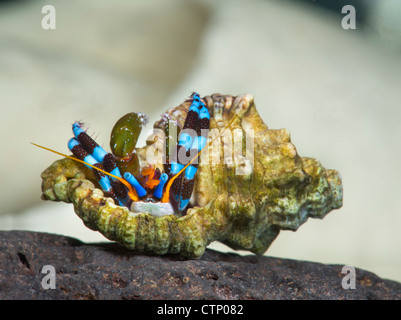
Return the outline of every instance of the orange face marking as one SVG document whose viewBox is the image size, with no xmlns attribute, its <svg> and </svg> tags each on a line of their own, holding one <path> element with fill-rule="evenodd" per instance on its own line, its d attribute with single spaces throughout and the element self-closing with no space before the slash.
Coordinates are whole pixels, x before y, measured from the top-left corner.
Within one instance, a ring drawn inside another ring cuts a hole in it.
<svg viewBox="0 0 401 320">
<path fill-rule="evenodd" d="M 142 175 L 146 177 L 146 179 L 145 184 L 147 188 L 152 189 L 156 187 L 160 182 L 160 180 L 154 179 L 155 174 L 156 170 L 150 166 L 142 168 L 141 173 Z"/>
</svg>

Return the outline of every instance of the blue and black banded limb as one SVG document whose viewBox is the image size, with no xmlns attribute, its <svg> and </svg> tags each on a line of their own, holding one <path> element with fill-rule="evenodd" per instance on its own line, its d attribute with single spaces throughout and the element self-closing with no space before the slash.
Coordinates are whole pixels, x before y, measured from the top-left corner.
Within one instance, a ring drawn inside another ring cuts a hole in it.
<svg viewBox="0 0 401 320">
<path fill-rule="evenodd" d="M 126 205 L 129 200 L 127 191 L 124 185 L 121 181 L 122 177 L 112 154 L 107 152 L 99 145 L 81 128 L 81 123 L 75 122 L 72 127 L 75 138 L 69 139 L 68 146 L 71 152 L 79 159 L 96 167 L 101 167 L 107 172 L 111 174 L 111 179 L 105 176 L 99 179 L 99 183 L 106 195 L 110 193 L 110 186 L 117 198 L 116 204 L 122 205 Z"/>
<path fill-rule="evenodd" d="M 175 200 L 178 204 L 178 209 L 181 213 L 187 207 L 191 197 L 194 185 L 194 180 L 198 165 L 197 161 L 193 161 L 199 152 L 203 150 L 207 142 L 209 125 L 210 125 L 210 115 L 208 109 L 200 97 L 198 93 L 193 93 L 192 100 L 183 128 L 179 136 L 179 140 L 176 154 L 175 152 L 172 158 L 170 164 L 169 180 L 178 175 L 171 187 L 172 194 Z M 189 162 L 190 164 L 186 167 L 184 172 L 180 173 Z"/>
<path fill-rule="evenodd" d="M 96 167 L 100 169 L 104 169 L 102 164 L 97 161 L 91 154 L 89 154 L 75 138 L 71 138 L 68 142 L 68 146 L 70 150 L 71 150 L 75 157 L 83 161 L 88 168 L 92 166 Z M 121 204 L 114 191 L 110 182 L 109 176 L 98 170 L 94 170 L 95 175 L 101 187 L 105 194 L 113 198 L 114 202 Z"/>
</svg>

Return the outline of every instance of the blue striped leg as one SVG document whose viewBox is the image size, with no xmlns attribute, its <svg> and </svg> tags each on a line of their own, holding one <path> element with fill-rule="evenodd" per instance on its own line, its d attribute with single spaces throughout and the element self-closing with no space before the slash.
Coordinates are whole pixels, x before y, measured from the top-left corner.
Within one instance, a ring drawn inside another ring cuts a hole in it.
<svg viewBox="0 0 401 320">
<path fill-rule="evenodd" d="M 100 169 L 104 169 L 102 165 L 91 155 L 89 154 L 75 138 L 71 138 L 68 143 L 68 147 L 74 155 L 77 158 Z M 102 172 L 97 170 L 93 170 L 96 177 L 100 185 L 106 196 L 110 197 L 114 200 L 116 204 L 123 205 L 117 197 L 111 185 L 109 177 Z M 92 169 L 89 165 L 88 168 Z"/>
<path fill-rule="evenodd" d="M 103 165 L 105 171 L 109 172 L 114 175 L 122 178 L 120 171 L 116 163 L 112 154 L 107 152 L 100 146 L 83 130 L 78 122 L 73 123 L 73 131 L 76 139 L 82 147 L 85 150 L 99 163 Z M 122 203 L 126 203 L 128 200 L 126 187 L 119 181 L 111 177 L 110 183 L 115 193 Z"/>
<path fill-rule="evenodd" d="M 205 147 L 207 140 L 207 129 L 209 129 L 210 117 L 209 111 L 205 105 L 201 100 L 198 94 L 194 93 L 192 96 L 192 101 L 182 132 L 179 137 L 179 141 L 177 151 L 178 156 L 171 164 L 171 169 L 170 176 L 173 176 L 179 172 L 185 165 L 179 158 L 180 152 L 186 152 L 186 155 L 190 155 L 194 156 Z M 172 192 L 178 204 L 179 211 L 184 211 L 189 202 L 194 185 L 194 178 L 197 171 L 197 161 L 195 161 L 185 169 L 185 173 L 176 179 L 172 186 Z M 186 129 L 191 129 L 195 130 L 197 135 L 193 137 L 188 133 L 184 131 Z M 192 160 L 191 157 L 188 162 Z"/>
</svg>

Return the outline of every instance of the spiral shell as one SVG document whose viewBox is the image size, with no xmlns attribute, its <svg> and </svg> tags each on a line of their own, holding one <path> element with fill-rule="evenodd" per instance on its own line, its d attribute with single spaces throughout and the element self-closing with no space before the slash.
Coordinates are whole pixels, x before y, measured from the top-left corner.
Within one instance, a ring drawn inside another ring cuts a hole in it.
<svg viewBox="0 0 401 320">
<path fill-rule="evenodd" d="M 91 171 L 81 164 L 66 158 L 56 161 L 42 173 L 42 182 L 43 199 L 73 203 L 75 211 L 88 228 L 101 232 L 107 239 L 114 240 L 135 251 L 156 254 L 177 254 L 185 258 L 199 258 L 211 241 L 219 241 L 235 249 L 248 250 L 257 254 L 263 254 L 278 235 L 281 230 L 295 230 L 309 218 L 323 218 L 329 211 L 342 207 L 342 185 L 339 173 L 334 170 L 326 170 L 317 160 L 299 156 L 295 147 L 291 142 L 289 132 L 285 129 L 272 130 L 267 127 L 256 110 L 253 97 L 249 94 L 237 96 L 214 94 L 203 99 L 211 114 L 210 131 L 222 132 L 226 127 L 225 138 L 242 141 L 242 155 L 230 154 L 230 144 L 218 138 L 208 152 L 209 162 L 200 161 L 190 207 L 184 216 L 171 215 L 156 217 L 144 212 L 132 212 L 127 208 L 115 205 L 112 199 L 104 197 Z M 160 148 L 162 139 L 154 139 L 165 129 L 167 117 L 183 124 L 190 102 L 185 102 L 177 107 L 167 110 L 162 120 L 155 123 L 156 130 L 153 139 L 154 143 L 137 150 L 142 164 L 148 161 L 147 156 L 152 148 Z M 155 159 L 157 166 L 162 167 L 163 156 Z M 210 164 L 210 159 L 218 160 Z"/>
</svg>

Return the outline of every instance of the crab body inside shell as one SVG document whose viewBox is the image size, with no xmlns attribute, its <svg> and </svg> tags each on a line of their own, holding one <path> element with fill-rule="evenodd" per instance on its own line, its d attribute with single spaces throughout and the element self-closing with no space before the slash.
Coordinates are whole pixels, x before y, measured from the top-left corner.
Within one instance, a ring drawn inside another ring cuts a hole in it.
<svg viewBox="0 0 401 320">
<path fill-rule="evenodd" d="M 208 109 L 197 93 L 193 93 L 190 98 L 191 104 L 176 146 L 169 146 L 171 149 L 165 167 L 167 172 L 161 173 L 159 169 L 148 165 L 140 169 L 135 147 L 140 133 L 143 127 L 148 121 L 147 115 L 140 113 L 130 113 L 122 117 L 113 128 L 111 136 L 111 153 L 107 152 L 99 145 L 82 129 L 82 125 L 77 121 L 73 125 L 74 138 L 69 139 L 68 146 L 75 157 L 83 161 L 94 169 L 94 173 L 105 195 L 112 198 L 117 205 L 125 206 L 136 212 L 148 212 L 156 216 L 175 214 L 184 214 L 189 203 L 194 185 L 194 181 L 197 170 L 197 163 L 192 163 L 196 154 L 205 147 L 207 140 L 207 131 L 209 127 L 210 115 Z M 185 154 L 185 157 L 180 157 L 180 154 Z"/>
</svg>

